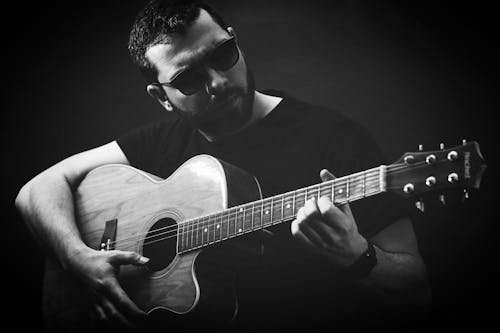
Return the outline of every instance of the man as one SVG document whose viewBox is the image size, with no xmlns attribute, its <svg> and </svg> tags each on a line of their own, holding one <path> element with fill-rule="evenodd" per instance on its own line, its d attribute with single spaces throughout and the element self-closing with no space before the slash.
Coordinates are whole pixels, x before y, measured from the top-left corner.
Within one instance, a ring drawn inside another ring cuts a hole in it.
<svg viewBox="0 0 500 333">
<path fill-rule="evenodd" d="M 46 170 L 25 185 L 16 199 L 16 204 L 35 235 L 58 260 L 61 266 L 81 281 L 95 297 L 95 313 L 103 321 L 130 325 L 149 320 L 148 316 L 131 301 L 117 280 L 117 269 L 122 265 L 147 265 L 148 259 L 135 252 L 92 250 L 81 241 L 75 221 L 72 192 L 89 171 L 99 166 L 112 163 L 126 164 L 165 178 L 191 156 L 207 153 L 248 171 L 259 179 L 264 197 L 313 184 L 318 176 L 324 181 L 335 178 L 327 169 L 339 176 L 370 168 L 382 163 L 378 148 L 362 128 L 339 114 L 308 105 L 278 92 L 260 92 L 255 90 L 253 76 L 238 45 L 236 34 L 209 6 L 187 1 L 152 1 L 139 15 L 131 32 L 129 51 L 148 81 L 147 92 L 168 111 L 165 121 L 138 129 L 100 147 L 71 156 Z M 237 323 L 248 325 L 258 323 L 322 324 L 332 317 L 338 325 L 376 317 L 382 303 L 392 310 L 401 304 L 419 305 L 428 302 L 429 294 L 424 265 L 420 256 L 411 222 L 401 204 L 387 195 L 351 205 L 336 206 L 326 197 L 308 201 L 299 211 L 291 226 L 271 229 L 272 235 L 266 242 L 266 254 L 254 268 L 240 274 L 236 283 L 241 302 Z"/>
</svg>

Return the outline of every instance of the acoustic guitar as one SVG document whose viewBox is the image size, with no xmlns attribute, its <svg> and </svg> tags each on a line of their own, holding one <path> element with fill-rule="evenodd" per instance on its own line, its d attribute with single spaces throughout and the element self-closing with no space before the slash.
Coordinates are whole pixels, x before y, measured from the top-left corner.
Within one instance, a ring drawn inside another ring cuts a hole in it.
<svg viewBox="0 0 500 333">
<path fill-rule="evenodd" d="M 449 189 L 478 189 L 485 165 L 477 142 L 464 143 L 453 148 L 424 152 L 408 152 L 393 164 L 380 166 L 315 185 L 262 199 L 258 181 L 243 170 L 208 155 L 195 156 L 187 161 L 165 180 L 126 165 L 105 165 L 89 172 L 74 193 L 77 222 L 81 236 L 89 247 L 104 251 L 115 249 L 138 252 L 151 259 L 146 267 L 122 266 L 119 273 L 120 283 L 138 307 L 149 313 L 161 312 L 176 319 L 192 318 L 202 314 L 205 320 L 231 320 L 237 312 L 237 303 L 232 282 L 234 277 L 230 265 L 224 265 L 223 253 L 233 253 L 236 239 L 249 238 L 258 231 L 293 220 L 299 208 L 310 198 L 326 196 L 338 205 L 391 191 L 406 198 L 419 197 L 428 192 L 440 193 Z M 44 317 L 48 326 L 53 328 L 70 327 L 82 329 L 92 324 L 90 299 L 83 288 L 54 262 L 47 260 L 44 284 Z"/>
</svg>

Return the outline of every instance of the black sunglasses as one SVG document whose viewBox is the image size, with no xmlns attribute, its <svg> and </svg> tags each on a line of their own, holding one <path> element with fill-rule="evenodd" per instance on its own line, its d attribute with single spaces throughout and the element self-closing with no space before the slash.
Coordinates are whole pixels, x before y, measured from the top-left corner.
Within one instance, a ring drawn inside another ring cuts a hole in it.
<svg viewBox="0 0 500 333">
<path fill-rule="evenodd" d="M 208 59 L 199 64 L 190 67 L 179 73 L 169 82 L 157 82 L 156 85 L 169 86 L 178 89 L 183 95 L 191 95 L 202 89 L 206 83 L 206 74 L 205 65 L 216 70 L 225 71 L 233 67 L 239 61 L 239 51 L 236 44 L 235 38 L 234 36 L 218 44 L 210 55 Z"/>
</svg>

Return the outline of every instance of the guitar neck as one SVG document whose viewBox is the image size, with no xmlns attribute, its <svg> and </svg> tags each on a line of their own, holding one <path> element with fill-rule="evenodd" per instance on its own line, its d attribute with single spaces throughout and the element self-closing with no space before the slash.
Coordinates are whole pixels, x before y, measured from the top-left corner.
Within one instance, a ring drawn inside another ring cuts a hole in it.
<svg viewBox="0 0 500 333">
<path fill-rule="evenodd" d="M 229 208 L 223 211 L 183 222 L 179 225 L 178 234 L 177 250 L 179 254 L 193 250 L 202 248 L 259 230 L 293 220 L 296 216 L 298 210 L 303 207 L 306 201 L 312 198 L 327 197 L 334 203 L 338 205 L 357 200 L 386 191 L 386 166 L 382 165 L 378 167 L 307 187 Z"/>
</svg>

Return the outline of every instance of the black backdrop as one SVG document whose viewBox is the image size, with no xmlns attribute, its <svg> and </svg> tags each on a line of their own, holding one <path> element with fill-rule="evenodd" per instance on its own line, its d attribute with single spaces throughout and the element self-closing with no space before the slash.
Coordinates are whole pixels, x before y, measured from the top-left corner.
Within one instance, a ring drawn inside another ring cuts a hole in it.
<svg viewBox="0 0 500 333">
<path fill-rule="evenodd" d="M 389 160 L 395 160 L 405 151 L 415 150 L 419 143 L 426 149 L 435 149 L 441 141 L 447 146 L 459 144 L 461 139 L 478 140 L 489 165 L 480 191 L 465 205 L 450 205 L 445 209 L 434 207 L 416 226 L 423 253 L 428 264 L 434 292 L 431 324 L 444 328 L 483 327 L 496 321 L 490 302 L 498 299 L 499 292 L 494 273 L 498 256 L 495 242 L 498 229 L 493 214 L 493 192 L 495 180 L 494 113 L 497 107 L 495 96 L 497 79 L 494 44 L 498 44 L 493 23 L 496 18 L 493 8 L 482 4 L 424 1 L 394 2 L 384 1 L 210 1 L 235 29 L 240 44 L 256 76 L 258 89 L 278 88 L 310 102 L 339 109 L 369 127 L 383 148 Z M 4 7 L 3 33 L 4 169 L 4 211 L 8 212 L 3 233 L 3 302 L 8 309 L 2 313 L 19 328 L 40 324 L 40 299 L 43 256 L 14 210 L 14 198 L 21 186 L 39 172 L 68 155 L 111 141 L 119 134 L 135 126 L 161 117 L 163 111 L 147 96 L 142 79 L 128 57 L 126 46 L 130 24 L 144 1 L 92 1 L 81 2 L 17 3 Z"/>
</svg>

